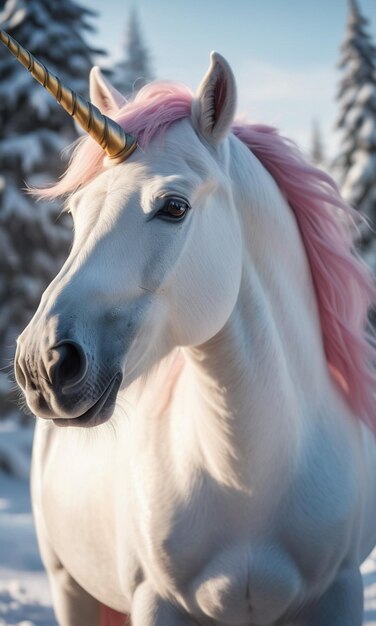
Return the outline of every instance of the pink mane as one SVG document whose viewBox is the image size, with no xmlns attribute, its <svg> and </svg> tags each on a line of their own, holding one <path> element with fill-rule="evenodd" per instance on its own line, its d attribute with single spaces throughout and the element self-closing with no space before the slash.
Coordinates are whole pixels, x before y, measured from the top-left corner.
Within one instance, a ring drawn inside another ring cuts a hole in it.
<svg viewBox="0 0 376 626">
<path fill-rule="evenodd" d="M 376 299 L 376 291 L 370 272 L 354 253 L 349 228 L 345 226 L 352 219 L 353 211 L 341 198 L 334 182 L 328 175 L 306 163 L 296 147 L 289 141 L 279 136 L 276 130 L 267 126 L 242 124 L 233 126 L 233 133 L 251 150 L 273 177 L 295 214 L 310 265 L 317 298 L 326 357 L 330 371 L 352 410 L 376 433 L 376 405 L 375 401 L 376 377 L 373 365 L 376 361 L 376 347 L 366 332 L 368 310 Z M 141 89 L 133 102 L 128 103 L 113 117 L 122 127 L 137 137 L 140 149 L 146 149 L 151 140 L 165 131 L 173 122 L 190 116 L 193 98 L 192 94 L 186 87 L 168 83 L 153 83 Z M 45 197 L 52 198 L 73 192 L 94 178 L 102 170 L 103 150 L 89 138 L 84 138 L 77 146 L 66 174 L 55 186 L 38 192 Z"/>
<path fill-rule="evenodd" d="M 300 230 L 310 266 L 316 293 L 326 356 L 330 371 L 354 412 L 376 433 L 376 373 L 373 366 L 376 361 L 376 348 L 373 338 L 366 334 L 369 307 L 376 301 L 376 289 L 370 271 L 354 252 L 350 227 L 353 222 L 353 210 L 342 199 L 333 180 L 327 174 L 305 162 L 295 145 L 277 134 L 275 129 L 260 125 L 238 125 L 233 127 L 234 134 L 251 150 L 273 177 L 293 210 Z"/>
</svg>

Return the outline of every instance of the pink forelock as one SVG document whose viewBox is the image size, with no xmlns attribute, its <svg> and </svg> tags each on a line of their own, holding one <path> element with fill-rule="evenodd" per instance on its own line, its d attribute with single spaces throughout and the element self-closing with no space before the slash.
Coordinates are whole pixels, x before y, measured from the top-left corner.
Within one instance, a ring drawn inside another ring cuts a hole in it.
<svg viewBox="0 0 376 626">
<path fill-rule="evenodd" d="M 139 91 L 134 100 L 127 103 L 124 107 L 113 113 L 112 118 L 129 133 L 137 137 L 138 144 L 141 149 L 146 149 L 152 139 L 164 133 L 171 124 L 190 115 L 193 98 L 192 92 L 184 85 L 166 82 L 154 82 L 144 87 Z M 78 143 L 73 153 L 69 167 L 61 180 L 52 186 L 41 189 L 33 190 L 42 198 L 51 199 L 72 193 L 95 178 L 103 170 L 104 153 L 101 147 L 89 136 L 85 136 Z"/>
<path fill-rule="evenodd" d="M 254 154 L 275 179 L 295 214 L 310 265 L 316 292 L 326 355 L 330 372 L 355 414 L 365 421 L 376 435 L 376 405 L 375 401 L 376 377 L 373 365 L 376 361 L 376 348 L 371 338 L 366 335 L 367 315 L 368 309 L 376 300 L 376 290 L 370 273 L 353 252 L 349 224 L 354 212 L 341 198 L 334 182 L 327 174 L 305 162 L 294 144 L 279 136 L 276 130 L 267 126 L 242 124 L 233 126 L 233 132 Z M 185 86 L 168 83 L 155 82 L 144 87 L 132 102 L 128 103 L 114 115 L 114 119 L 128 132 L 136 136 L 141 149 L 146 149 L 152 139 L 166 131 L 170 125 L 176 121 L 190 116 L 193 99 L 193 95 Z M 71 193 L 94 178 L 103 169 L 103 150 L 90 138 L 84 138 L 77 146 L 66 174 L 57 184 L 50 188 L 37 191 L 40 196 L 54 198 Z"/>
</svg>

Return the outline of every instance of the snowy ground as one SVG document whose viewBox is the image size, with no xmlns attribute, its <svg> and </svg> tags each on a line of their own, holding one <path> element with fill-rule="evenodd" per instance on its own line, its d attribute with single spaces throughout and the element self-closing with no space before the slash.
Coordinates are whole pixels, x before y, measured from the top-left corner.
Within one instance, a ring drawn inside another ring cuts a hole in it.
<svg viewBox="0 0 376 626">
<path fill-rule="evenodd" d="M 32 436 L 31 430 L 17 430 L 10 423 L 4 424 L 0 423 L 0 626 L 57 626 L 52 609 L 48 583 L 38 553 L 30 508 L 30 502 L 27 475 Z M 376 626 L 376 551 L 363 565 L 363 573 L 365 588 L 365 617 L 364 626 Z M 18 477 L 11 477 L 1 470 L 1 461 L 6 459 L 5 467 L 10 466 L 18 473 Z M 8 455 L 12 449 L 12 456 Z"/>
<path fill-rule="evenodd" d="M 30 456 L 32 437 L 32 429 L 15 429 L 9 422 L 3 425 L 0 421 L 0 626 L 16 625 L 21 626 L 56 626 L 51 604 L 51 600 L 46 576 L 38 554 L 30 505 L 28 478 L 28 460 Z M 5 470 L 1 471 L 1 464 L 16 473 L 17 477 L 10 477 Z"/>
</svg>

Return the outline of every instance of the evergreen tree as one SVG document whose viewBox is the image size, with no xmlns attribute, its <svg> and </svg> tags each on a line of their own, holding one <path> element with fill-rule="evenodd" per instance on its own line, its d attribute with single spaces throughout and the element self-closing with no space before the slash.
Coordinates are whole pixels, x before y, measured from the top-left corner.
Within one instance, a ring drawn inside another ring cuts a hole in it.
<svg viewBox="0 0 376 626">
<path fill-rule="evenodd" d="M 337 127 L 341 133 L 341 141 L 339 153 L 334 163 L 334 173 L 341 187 L 344 197 L 370 221 L 374 230 L 376 226 L 376 50 L 367 31 L 368 21 L 361 13 L 356 0 L 349 0 L 349 12 L 347 26 L 339 67 L 343 73 L 337 97 L 340 107 L 340 111 L 337 122 Z M 363 253 L 368 257 L 375 247 L 375 234 L 365 223 L 361 222 L 358 242 Z"/>
<path fill-rule="evenodd" d="M 130 96 L 136 92 L 153 78 L 150 66 L 150 56 L 148 51 L 143 42 L 140 27 L 138 15 L 134 7 L 131 11 L 125 43 L 123 59 L 115 65 L 113 79 L 114 84 L 123 95 Z"/>
<path fill-rule="evenodd" d="M 38 203 L 24 191 L 25 185 L 42 185 L 56 179 L 62 172 L 61 150 L 77 138 L 77 131 L 72 120 L 51 97 L 14 58 L 0 43 L 0 418 L 15 411 L 14 399 L 16 393 L 7 373 L 7 364 L 12 365 L 16 337 L 28 322 L 37 307 L 42 291 L 57 272 L 68 251 L 71 235 L 66 216 L 58 221 L 60 209 L 53 203 Z M 85 40 L 85 33 L 93 29 L 87 19 L 95 15 L 72 0 L 0 0 L 0 26 L 31 52 L 68 85 L 83 95 L 87 92 L 89 71 L 92 65 L 93 55 L 101 51 L 91 49 Z"/>
<path fill-rule="evenodd" d="M 325 163 L 324 148 L 319 124 L 317 120 L 313 120 L 312 131 L 311 158 L 314 164 L 319 167 L 324 165 Z"/>
</svg>

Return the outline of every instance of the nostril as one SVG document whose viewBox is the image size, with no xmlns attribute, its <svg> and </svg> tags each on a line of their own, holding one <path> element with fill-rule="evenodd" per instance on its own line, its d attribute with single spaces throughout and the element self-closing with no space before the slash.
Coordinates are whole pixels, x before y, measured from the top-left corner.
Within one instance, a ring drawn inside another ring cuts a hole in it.
<svg viewBox="0 0 376 626">
<path fill-rule="evenodd" d="M 83 380 L 86 374 L 88 365 L 85 353 L 80 345 L 75 342 L 61 342 L 52 349 L 53 359 L 53 365 L 50 371 L 50 377 L 53 387 L 65 390 L 76 385 Z"/>
</svg>

